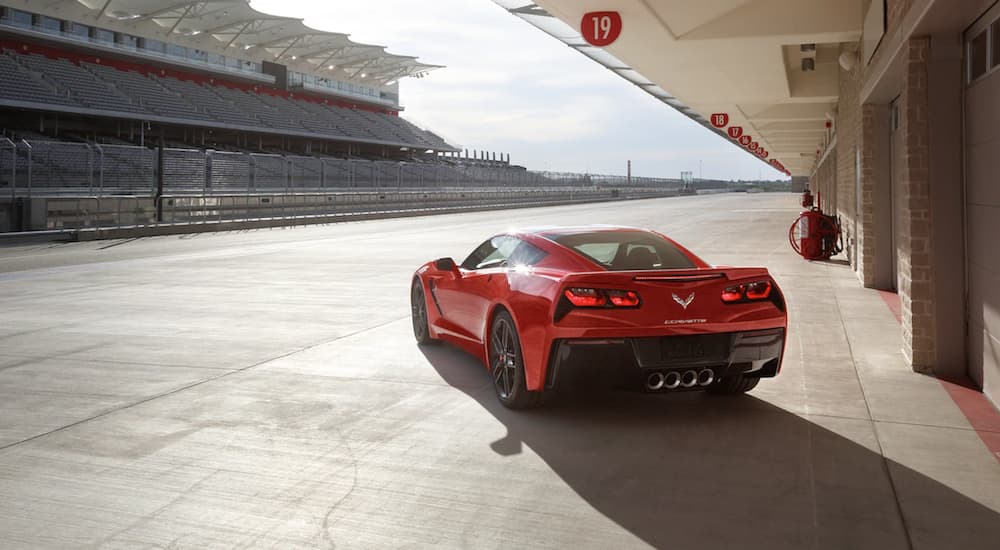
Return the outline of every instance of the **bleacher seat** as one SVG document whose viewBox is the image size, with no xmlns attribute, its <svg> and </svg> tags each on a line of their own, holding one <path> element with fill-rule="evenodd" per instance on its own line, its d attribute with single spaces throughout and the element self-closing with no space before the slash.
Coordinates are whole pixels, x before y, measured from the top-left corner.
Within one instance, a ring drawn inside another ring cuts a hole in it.
<svg viewBox="0 0 1000 550">
<path fill-rule="evenodd" d="M 87 108 L 122 113 L 131 118 L 143 115 L 170 118 L 180 123 L 193 122 L 203 125 L 219 124 L 252 130 L 262 129 L 280 133 L 284 131 L 330 138 L 349 138 L 403 145 L 416 149 L 442 149 L 450 147 L 437 136 L 420 129 L 398 116 L 325 104 L 263 92 L 258 93 L 166 76 L 160 76 L 88 62 L 77 63 L 69 60 L 3 50 L 0 54 L 0 73 L 3 77 L 0 99 Z"/>
<path fill-rule="evenodd" d="M 53 59 L 37 54 L 30 54 L 15 57 L 24 67 L 36 72 L 63 95 L 73 97 L 83 106 L 102 110 L 145 114 L 149 114 L 147 110 L 133 103 L 128 96 L 120 93 L 111 86 L 83 68 L 71 62 Z"/>
<path fill-rule="evenodd" d="M 208 115 L 189 103 L 179 96 L 160 85 L 155 79 L 134 71 L 125 71 L 102 65 L 84 63 L 82 66 L 123 92 L 128 94 L 137 102 L 156 114 L 166 117 L 203 122 L 213 120 Z"/>
<path fill-rule="evenodd" d="M 14 101 L 33 102 L 41 102 L 70 106 L 80 106 L 78 102 L 66 95 L 61 95 L 57 93 L 53 86 L 42 83 L 41 78 L 33 77 L 29 71 L 21 66 L 11 57 L 4 53 L 0 57 L 0 73 L 3 77 L 2 85 L 0 91 L 2 98 Z"/>
</svg>

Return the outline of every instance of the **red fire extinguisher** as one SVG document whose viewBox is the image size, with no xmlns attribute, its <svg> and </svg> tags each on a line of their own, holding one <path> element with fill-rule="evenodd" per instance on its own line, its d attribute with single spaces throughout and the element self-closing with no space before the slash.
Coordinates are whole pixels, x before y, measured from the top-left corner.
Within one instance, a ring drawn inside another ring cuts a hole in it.
<svg viewBox="0 0 1000 550">
<path fill-rule="evenodd" d="M 807 260 L 826 260 L 841 252 L 843 248 L 841 227 L 838 218 L 823 213 L 819 205 L 804 211 L 789 229 L 789 241 L 794 251 Z M 803 205 L 806 200 L 807 196 L 803 195 Z M 811 193 L 809 197 L 811 207 Z"/>
<path fill-rule="evenodd" d="M 802 194 L 801 203 L 802 208 L 810 208 L 814 205 L 812 192 L 807 188 Z"/>
</svg>

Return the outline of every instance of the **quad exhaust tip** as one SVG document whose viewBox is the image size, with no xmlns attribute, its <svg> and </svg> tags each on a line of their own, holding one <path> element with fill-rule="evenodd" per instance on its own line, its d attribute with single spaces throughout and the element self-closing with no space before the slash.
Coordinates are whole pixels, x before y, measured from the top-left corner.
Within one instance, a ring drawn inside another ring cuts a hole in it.
<svg viewBox="0 0 1000 550">
<path fill-rule="evenodd" d="M 681 384 L 684 388 L 689 388 L 693 387 L 698 384 L 698 373 L 693 370 L 688 370 L 683 373 L 680 378 Z"/>
<path fill-rule="evenodd" d="M 653 391 L 661 389 L 664 385 L 664 375 L 658 372 L 654 372 L 648 376 L 646 383 L 646 388 Z"/>
<path fill-rule="evenodd" d="M 715 381 L 714 372 L 710 369 L 705 368 L 700 371 L 688 370 L 683 372 L 677 371 L 671 371 L 666 373 L 656 372 L 651 373 L 647 378 L 645 386 L 647 390 L 653 391 L 664 390 L 673 390 L 679 387 L 690 388 L 697 386 L 706 387 L 712 384 Z"/>
<path fill-rule="evenodd" d="M 672 372 L 668 372 L 663 378 L 663 388 L 670 390 L 675 389 L 680 386 L 681 382 L 681 376 L 678 372 L 674 371 Z"/>
<path fill-rule="evenodd" d="M 700 386 L 706 387 L 712 384 L 714 380 L 714 373 L 711 369 L 707 369 L 707 368 L 700 371 L 697 376 L 697 381 Z"/>
</svg>

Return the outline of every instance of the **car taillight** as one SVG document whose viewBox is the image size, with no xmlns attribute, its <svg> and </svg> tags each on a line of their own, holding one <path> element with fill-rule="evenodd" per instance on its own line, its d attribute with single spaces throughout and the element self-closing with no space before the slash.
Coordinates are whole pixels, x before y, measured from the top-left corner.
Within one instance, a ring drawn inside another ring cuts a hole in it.
<svg viewBox="0 0 1000 550">
<path fill-rule="evenodd" d="M 569 288 L 564 293 L 566 297 L 574 306 L 581 307 L 601 307 L 607 305 L 607 297 L 600 290 L 591 288 Z"/>
<path fill-rule="evenodd" d="M 742 300 L 744 296 L 743 292 L 742 285 L 737 286 L 729 287 L 723 290 L 722 295 L 722 300 L 725 302 L 737 302 Z"/>
<path fill-rule="evenodd" d="M 758 282 L 753 282 L 746 285 L 746 297 L 750 300 L 763 300 L 769 297 L 771 290 L 771 283 L 768 281 L 756 281 Z"/>
<path fill-rule="evenodd" d="M 634 291 L 608 290 L 607 294 L 612 304 L 617 307 L 637 307 L 640 302 L 638 294 Z"/>
<path fill-rule="evenodd" d="M 569 302 L 574 306 L 579 307 L 638 307 L 640 303 L 639 295 L 635 291 L 572 287 L 565 290 L 564 295 Z"/>
<path fill-rule="evenodd" d="M 723 302 L 730 303 L 745 301 L 756 301 L 768 299 L 771 295 L 772 285 L 770 281 L 765 280 L 731 286 L 726 288 L 722 291 L 721 298 Z"/>
</svg>

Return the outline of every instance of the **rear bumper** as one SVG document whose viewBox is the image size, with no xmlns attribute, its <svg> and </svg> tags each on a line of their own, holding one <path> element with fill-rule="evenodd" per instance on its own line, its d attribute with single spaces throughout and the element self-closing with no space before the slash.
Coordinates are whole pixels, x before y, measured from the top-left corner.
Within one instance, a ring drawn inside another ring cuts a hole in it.
<svg viewBox="0 0 1000 550">
<path fill-rule="evenodd" d="M 613 383 L 629 385 L 641 384 L 652 372 L 668 373 L 672 371 L 711 370 L 715 379 L 741 374 L 752 377 L 773 377 L 779 372 L 785 343 L 785 328 L 771 328 L 767 329 L 695 335 L 612 338 L 568 338 L 554 340 L 546 375 L 545 386 L 548 390 L 565 380 L 575 378 L 601 378 Z"/>
</svg>

